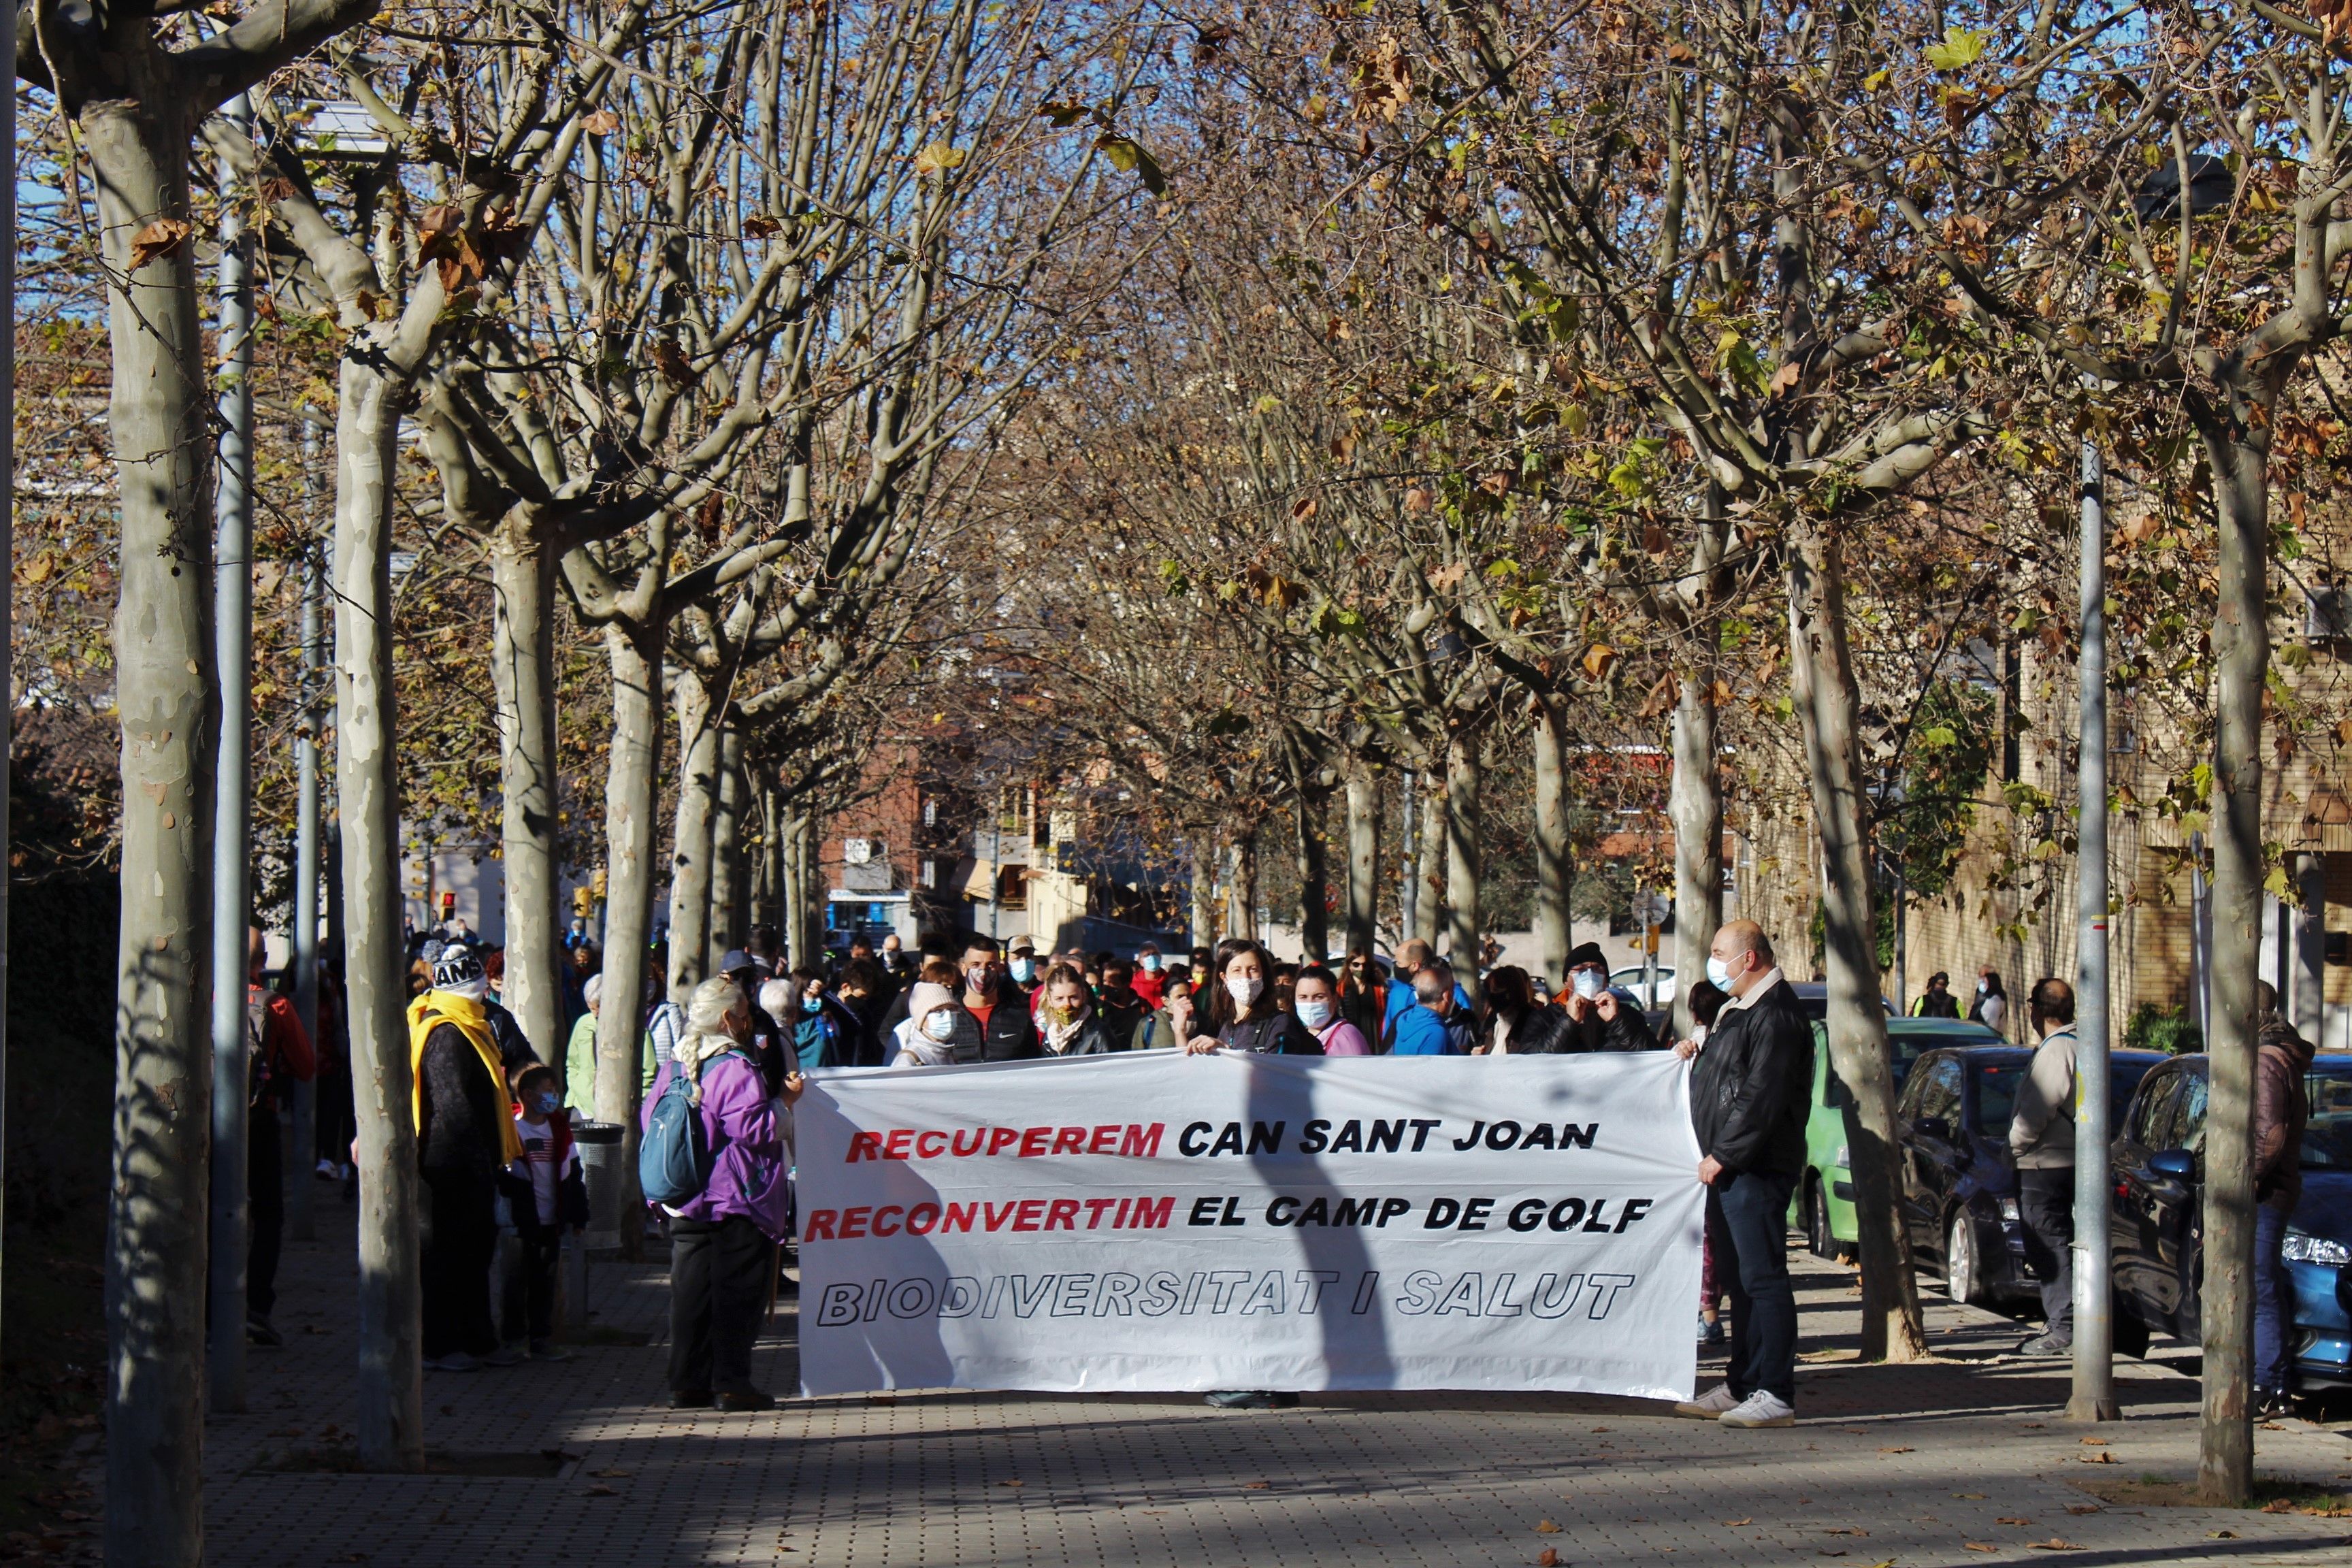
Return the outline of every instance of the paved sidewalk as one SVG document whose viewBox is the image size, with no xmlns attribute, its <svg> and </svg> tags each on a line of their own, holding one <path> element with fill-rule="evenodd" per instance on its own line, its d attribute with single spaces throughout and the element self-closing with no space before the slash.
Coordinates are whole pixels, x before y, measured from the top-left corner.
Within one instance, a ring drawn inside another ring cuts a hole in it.
<svg viewBox="0 0 2352 1568">
<path fill-rule="evenodd" d="M 1748 1434 L 1673 1418 L 1641 1402 L 1537 1394 L 1314 1394 L 1291 1412 L 1215 1412 L 1192 1395 L 1039 1395 L 953 1392 L 791 1401 L 761 1417 L 667 1411 L 663 1383 L 666 1283 L 658 1269 L 597 1265 L 591 1293 L 598 1332 L 648 1334 L 650 1345 L 585 1345 L 572 1363 L 427 1377 L 428 1440 L 436 1450 L 563 1458 L 538 1479 L 292 1474 L 273 1468 L 286 1452 L 348 1441 L 352 1415 L 351 1213 L 321 1191 L 321 1243 L 289 1247 L 280 1314 L 288 1347 L 253 1354 L 253 1414 L 212 1420 L 207 1434 L 209 1561 L 218 1564 L 523 1565 L 1168 1563 L 1531 1564 L 1624 1563 L 1917 1565 L 2048 1560 L 2078 1563 L 2343 1563 L 2352 1519 L 2097 1503 L 2076 1480 L 2194 1475 L 2197 1384 L 2161 1365 L 2119 1363 L 2127 1421 L 2092 1430 L 2060 1424 L 2065 1367 L 2000 1357 L 2022 1331 L 1990 1314 L 1935 1306 L 1930 1325 L 1945 1363 L 1910 1369 L 1840 1365 L 1855 1323 L 1851 1273 L 1810 1263 L 1800 1284 L 1805 1338 L 1797 1428 Z M 2352 1431 L 2291 1423 L 2260 1432 L 2262 1471 L 2352 1490 Z M 758 1351 L 757 1375 L 779 1394 L 797 1386 L 789 1302 Z"/>
</svg>

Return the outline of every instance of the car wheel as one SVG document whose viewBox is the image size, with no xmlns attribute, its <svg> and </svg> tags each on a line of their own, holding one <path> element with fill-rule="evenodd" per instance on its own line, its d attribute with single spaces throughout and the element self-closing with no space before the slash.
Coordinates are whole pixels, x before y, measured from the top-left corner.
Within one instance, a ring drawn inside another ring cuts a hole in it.
<svg viewBox="0 0 2352 1568">
<path fill-rule="evenodd" d="M 1945 1256 L 1944 1282 L 1947 1296 L 1956 1304 L 1981 1304 L 1983 1292 L 1973 1221 L 1964 1208 L 1952 1215 L 1947 1231 Z"/>
<path fill-rule="evenodd" d="M 1808 1226 L 1809 1249 L 1814 1257 L 1824 1259 L 1834 1259 L 1839 1247 L 1832 1233 L 1825 1190 L 1819 1181 L 1809 1184 Z"/>
</svg>

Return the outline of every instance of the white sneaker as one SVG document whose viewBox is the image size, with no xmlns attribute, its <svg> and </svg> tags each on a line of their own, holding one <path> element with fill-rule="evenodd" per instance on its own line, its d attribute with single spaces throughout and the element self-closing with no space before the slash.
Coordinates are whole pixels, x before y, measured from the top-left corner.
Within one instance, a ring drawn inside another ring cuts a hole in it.
<svg viewBox="0 0 2352 1568">
<path fill-rule="evenodd" d="M 1718 1418 L 1721 1425 L 1741 1428 L 1782 1427 L 1794 1426 L 1793 1407 L 1768 1391 L 1758 1390 L 1736 1407 L 1724 1412 Z"/>
<path fill-rule="evenodd" d="M 1740 1405 L 1740 1402 L 1726 1384 L 1694 1400 L 1676 1403 L 1674 1407 L 1675 1415 L 1696 1419 L 1716 1420 Z"/>
</svg>

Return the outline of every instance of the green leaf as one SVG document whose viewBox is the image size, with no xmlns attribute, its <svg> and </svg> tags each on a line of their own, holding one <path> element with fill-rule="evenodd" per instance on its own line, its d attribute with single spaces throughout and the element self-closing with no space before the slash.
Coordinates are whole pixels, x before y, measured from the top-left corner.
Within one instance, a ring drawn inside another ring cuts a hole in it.
<svg viewBox="0 0 2352 1568">
<path fill-rule="evenodd" d="M 1979 33 L 1958 26 L 1947 26 L 1943 44 L 1926 48 L 1925 58 L 1931 67 L 1940 71 L 1958 72 L 1976 63 L 1983 55 L 1990 39 L 1990 33 Z"/>
<path fill-rule="evenodd" d="M 1096 145 L 1119 171 L 1137 174 L 1147 190 L 1155 197 L 1164 194 L 1167 183 L 1165 174 L 1158 161 L 1138 142 L 1125 135 L 1108 133 L 1097 139 Z"/>
</svg>

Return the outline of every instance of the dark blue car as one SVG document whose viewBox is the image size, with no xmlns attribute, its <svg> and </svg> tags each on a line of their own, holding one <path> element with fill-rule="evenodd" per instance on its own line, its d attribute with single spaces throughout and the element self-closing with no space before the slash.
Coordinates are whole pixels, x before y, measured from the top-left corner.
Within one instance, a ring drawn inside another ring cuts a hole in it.
<svg viewBox="0 0 2352 1568">
<path fill-rule="evenodd" d="M 2115 1192 L 2113 1246 L 2116 1348 L 2143 1354 L 2152 1332 L 2163 1331 L 2192 1343 L 2200 1338 L 2199 1288 L 2201 1279 L 2202 1155 L 2208 1083 L 2208 1059 L 2198 1055 L 2171 1060 L 2140 1083 L 2114 1146 Z M 2303 1193 L 2287 1227 L 2284 1252 L 2292 1289 L 2289 1342 L 2299 1388 L 2352 1386 L 2352 1055 L 2316 1056 L 2306 1079 L 2311 1111 L 2301 1152 Z"/>
<path fill-rule="evenodd" d="M 2018 1089 L 2032 1067 L 2032 1049 L 2001 1043 L 1922 1052 L 1905 1082 L 1895 1114 L 1902 1164 L 1904 1215 L 1915 1258 L 1942 1274 L 1947 1293 L 1955 1301 L 1976 1303 L 2036 1299 L 2038 1289 L 2026 1265 L 2013 1161 L 2007 1142 Z M 2119 1050 L 2110 1052 L 2110 1104 L 2126 1104 L 2144 1075 L 2168 1059 L 2156 1052 Z"/>
</svg>

